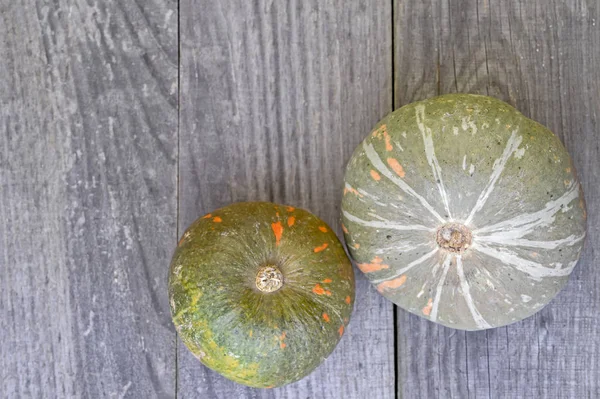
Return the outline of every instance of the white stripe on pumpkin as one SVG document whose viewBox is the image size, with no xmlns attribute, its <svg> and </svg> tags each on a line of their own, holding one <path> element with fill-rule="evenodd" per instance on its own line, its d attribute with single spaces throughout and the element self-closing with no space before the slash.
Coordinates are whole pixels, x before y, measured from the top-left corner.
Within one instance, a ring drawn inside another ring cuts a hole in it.
<svg viewBox="0 0 600 399">
<path fill-rule="evenodd" d="M 544 208 L 536 212 L 520 214 L 510 219 L 502 221 L 493 225 L 482 227 L 473 231 L 473 235 L 484 235 L 484 233 L 490 233 L 497 238 L 507 239 L 514 238 L 521 238 L 530 233 L 535 229 L 541 226 L 549 225 L 554 222 L 556 213 L 562 209 L 566 209 L 566 206 L 574 200 L 579 198 L 579 185 L 573 182 L 562 196 L 545 204 Z"/>
<path fill-rule="evenodd" d="M 517 130 L 513 130 L 512 134 L 508 140 L 502 156 L 495 161 L 492 168 L 492 173 L 486 186 L 481 193 L 475 205 L 465 222 L 466 226 L 470 223 L 477 212 L 482 209 L 490 195 L 494 189 L 497 181 L 502 173 L 511 155 L 515 152 L 522 141 L 522 136 L 517 136 Z"/>
<path fill-rule="evenodd" d="M 386 207 L 389 205 L 385 203 L 379 201 L 380 198 L 367 192 L 361 188 L 360 188 L 356 190 L 358 191 L 357 192 L 364 196 L 369 198 L 376 204 L 382 207 Z"/>
<path fill-rule="evenodd" d="M 439 304 L 441 298 L 442 290 L 450 265 L 452 258 L 449 253 L 445 259 L 443 264 L 443 268 L 442 275 L 439 281 L 436 289 L 436 293 L 432 305 L 432 309 L 430 315 L 430 319 L 435 322 L 437 320 L 437 316 Z"/>
<path fill-rule="evenodd" d="M 432 228 L 421 225 L 403 225 L 385 220 L 384 218 L 383 220 L 367 221 L 363 220 L 354 215 L 350 214 L 349 212 L 344 210 L 343 215 L 349 220 L 355 223 L 368 227 L 386 229 L 405 231 L 435 231 L 435 228 Z"/>
<path fill-rule="evenodd" d="M 435 210 L 427 201 L 427 200 L 416 192 L 403 180 L 394 175 L 385 165 L 371 144 L 368 144 L 366 141 L 362 143 L 366 155 L 371 162 L 372 165 L 380 172 L 390 180 L 403 191 L 409 195 L 417 199 L 423 206 L 427 210 L 443 224 L 447 221 L 439 215 Z"/>
<path fill-rule="evenodd" d="M 404 253 L 413 251 L 420 248 L 425 247 L 431 248 L 431 243 L 425 242 L 415 243 L 407 241 L 403 238 L 401 242 L 397 242 L 391 245 L 386 247 L 379 247 L 373 250 L 376 255 L 389 254 L 392 252 L 400 252 Z M 416 237 L 417 241 L 421 239 L 421 237 Z"/>
<path fill-rule="evenodd" d="M 427 160 L 432 170 L 433 176 L 440 194 L 449 219 L 452 220 L 449 204 L 448 196 L 445 189 L 441 172 L 442 169 L 435 154 L 433 139 L 431 129 L 425 126 L 425 114 L 424 116 L 425 109 L 425 105 L 416 105 L 416 118 L 418 127 L 422 135 Z"/>
<path fill-rule="evenodd" d="M 435 255 L 439 251 L 438 247 L 430 252 L 410 263 L 405 267 L 397 271 L 394 276 L 388 277 L 383 279 L 375 280 L 370 281 L 374 284 L 378 284 L 390 280 L 397 278 L 419 264 L 421 264 Z"/>
<path fill-rule="evenodd" d="M 531 276 L 535 280 L 539 281 L 543 278 L 548 277 L 559 277 L 568 276 L 571 272 L 576 262 L 564 268 L 560 268 L 561 265 L 557 264 L 558 268 L 548 268 L 539 263 L 519 257 L 519 255 L 514 252 L 507 249 L 500 250 L 492 248 L 479 242 L 476 242 L 470 248 L 470 250 L 476 251 L 499 260 L 505 264 L 511 265 L 516 269 Z"/>
<path fill-rule="evenodd" d="M 585 235 L 578 236 L 572 235 L 563 239 L 548 241 L 539 241 L 517 238 L 505 237 L 500 234 L 487 236 L 476 237 L 476 241 L 492 244 L 496 244 L 509 246 L 513 246 L 548 249 L 555 249 L 561 245 L 572 246 L 583 240 Z"/>
<path fill-rule="evenodd" d="M 462 294 L 474 320 L 477 327 L 480 329 L 492 328 L 483 317 L 476 307 L 474 303 L 473 299 L 470 293 L 470 287 L 465 277 L 462 262 L 461 256 L 456 256 L 457 269 L 457 273 L 459 278 Z"/>
</svg>

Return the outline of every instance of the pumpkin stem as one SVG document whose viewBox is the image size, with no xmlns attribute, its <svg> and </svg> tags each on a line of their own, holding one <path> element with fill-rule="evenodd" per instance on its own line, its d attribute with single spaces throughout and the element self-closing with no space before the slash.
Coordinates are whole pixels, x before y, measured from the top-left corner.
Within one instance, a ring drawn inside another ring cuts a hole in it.
<svg viewBox="0 0 600 399">
<path fill-rule="evenodd" d="M 438 245 L 442 248 L 452 252 L 462 253 L 471 245 L 472 239 L 472 233 L 467 227 L 459 223 L 449 223 L 442 226 L 438 229 L 436 238 Z"/>
<path fill-rule="evenodd" d="M 280 289 L 283 285 L 283 276 L 281 272 L 277 267 L 270 265 L 265 265 L 260 268 L 257 273 L 255 283 L 258 290 L 262 292 L 269 293 L 274 292 Z"/>
</svg>

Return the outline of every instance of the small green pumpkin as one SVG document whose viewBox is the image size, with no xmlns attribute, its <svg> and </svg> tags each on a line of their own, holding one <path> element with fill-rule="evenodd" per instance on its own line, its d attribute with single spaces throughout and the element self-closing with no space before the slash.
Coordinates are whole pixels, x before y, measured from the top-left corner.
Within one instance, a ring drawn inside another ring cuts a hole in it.
<svg viewBox="0 0 600 399">
<path fill-rule="evenodd" d="M 337 236 L 322 220 L 302 209 L 262 202 L 232 204 L 199 218 L 185 232 L 174 254 L 170 268 L 169 295 L 173 320 L 182 341 L 202 363 L 233 381 L 253 387 L 270 388 L 297 381 L 311 372 L 332 352 L 342 336 L 351 316 L 354 299 L 354 278 L 352 266 Z"/>
<path fill-rule="evenodd" d="M 462 94 L 441 96 L 407 105 L 386 116 L 356 150 L 347 166 L 342 207 L 343 228 L 351 256 L 381 293 L 400 307 L 435 322 L 458 329 L 475 330 L 501 326 L 521 320 L 535 313 L 548 303 L 565 284 L 580 255 L 585 238 L 586 214 L 584 198 L 570 157 L 558 138 L 542 125 L 527 118 L 506 103 L 486 96 Z"/>
</svg>

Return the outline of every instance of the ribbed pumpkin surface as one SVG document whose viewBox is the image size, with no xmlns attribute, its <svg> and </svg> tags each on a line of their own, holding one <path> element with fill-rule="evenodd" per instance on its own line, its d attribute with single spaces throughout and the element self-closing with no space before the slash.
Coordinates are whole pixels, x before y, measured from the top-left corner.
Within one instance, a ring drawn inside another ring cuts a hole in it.
<svg viewBox="0 0 600 399">
<path fill-rule="evenodd" d="M 201 362 L 233 381 L 255 387 L 270 387 L 279 386 L 298 380 L 312 371 L 333 351 L 349 321 L 354 301 L 354 277 L 351 264 L 334 232 L 321 220 L 305 210 L 270 203 L 256 202 L 234 204 L 208 214 L 194 222 L 184 234 L 173 257 L 170 272 L 169 293 L 173 320 L 182 340 Z"/>
<path fill-rule="evenodd" d="M 345 238 L 352 256 L 360 268 L 383 295 L 404 309 L 438 323 L 459 329 L 474 330 L 502 326 L 530 316 L 547 304 L 565 284 L 578 259 L 584 242 L 586 213 L 583 195 L 568 153 L 557 137 L 543 126 L 527 118 L 506 103 L 486 96 L 457 94 L 442 96 L 407 105 L 385 117 L 355 151 L 347 167 L 342 208 Z"/>
</svg>

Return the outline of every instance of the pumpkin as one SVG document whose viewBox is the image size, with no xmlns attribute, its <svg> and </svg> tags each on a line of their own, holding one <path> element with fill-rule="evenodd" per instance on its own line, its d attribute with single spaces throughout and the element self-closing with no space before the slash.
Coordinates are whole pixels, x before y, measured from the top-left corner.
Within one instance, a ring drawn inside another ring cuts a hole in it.
<svg viewBox="0 0 600 399">
<path fill-rule="evenodd" d="M 184 233 L 172 259 L 169 282 L 169 296 L 173 321 L 182 341 L 203 364 L 233 381 L 253 387 L 267 388 L 279 386 L 299 380 L 317 367 L 333 350 L 342 336 L 351 316 L 354 299 L 354 277 L 352 265 L 336 235 L 327 224 L 306 210 L 263 202 L 235 203 L 199 218 Z"/>
<path fill-rule="evenodd" d="M 436 97 L 404 106 L 385 117 L 354 152 L 346 168 L 342 212 L 344 236 L 352 258 L 380 293 L 403 309 L 446 326 L 466 330 L 479 330 L 506 325 L 528 317 L 544 307 L 564 286 L 580 255 L 585 237 L 586 213 L 584 198 L 570 157 L 558 138 L 544 126 L 527 118 L 506 103 L 490 97 L 465 94 L 453 94 Z"/>
</svg>

